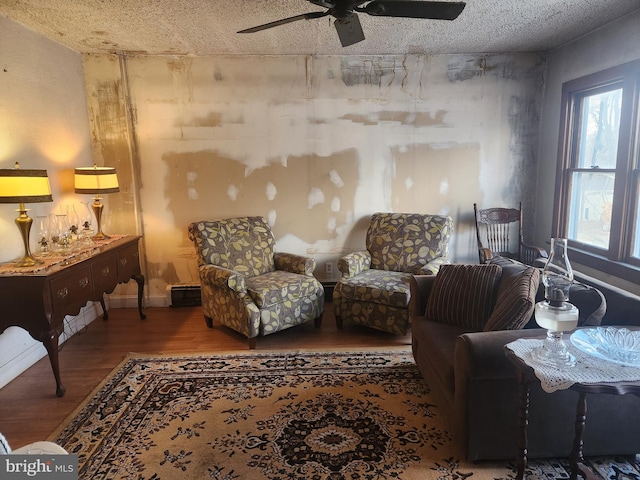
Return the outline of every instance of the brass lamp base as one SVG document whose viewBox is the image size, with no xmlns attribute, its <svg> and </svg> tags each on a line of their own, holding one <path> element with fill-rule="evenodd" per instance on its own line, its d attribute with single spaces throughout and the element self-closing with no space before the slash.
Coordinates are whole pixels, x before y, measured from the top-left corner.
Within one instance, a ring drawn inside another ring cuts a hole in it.
<svg viewBox="0 0 640 480">
<path fill-rule="evenodd" d="M 20 205 L 19 214 L 15 221 L 21 234 L 25 252 L 23 258 L 15 262 L 14 265 L 20 267 L 29 267 L 34 266 L 43 262 L 34 258 L 30 252 L 29 237 L 30 231 L 33 221 L 34 220 L 27 215 L 27 210 L 22 202 Z"/>
<path fill-rule="evenodd" d="M 101 220 L 102 214 L 104 206 L 101 202 L 100 197 L 96 196 L 92 205 L 92 207 L 97 223 L 97 233 L 91 237 L 93 241 L 105 240 L 111 238 L 102 231 Z"/>
</svg>

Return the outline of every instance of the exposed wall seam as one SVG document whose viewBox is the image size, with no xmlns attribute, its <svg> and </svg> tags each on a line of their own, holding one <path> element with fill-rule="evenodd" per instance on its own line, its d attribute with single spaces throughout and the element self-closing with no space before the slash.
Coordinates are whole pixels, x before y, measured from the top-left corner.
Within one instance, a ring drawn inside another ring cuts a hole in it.
<svg viewBox="0 0 640 480">
<path fill-rule="evenodd" d="M 145 249 L 144 223 L 142 220 L 141 210 L 142 204 L 140 196 L 140 191 L 142 187 L 141 174 L 141 163 L 139 155 L 138 141 L 133 112 L 134 108 L 131 97 L 126 55 L 118 54 L 120 73 L 122 80 L 122 89 L 123 99 L 125 107 L 129 132 L 128 139 L 129 153 L 131 161 L 131 170 L 133 185 L 134 213 L 135 217 L 136 231 L 142 236 L 141 247 L 141 258 L 144 260 L 141 265 L 142 272 L 146 274 L 147 269 Z"/>
</svg>

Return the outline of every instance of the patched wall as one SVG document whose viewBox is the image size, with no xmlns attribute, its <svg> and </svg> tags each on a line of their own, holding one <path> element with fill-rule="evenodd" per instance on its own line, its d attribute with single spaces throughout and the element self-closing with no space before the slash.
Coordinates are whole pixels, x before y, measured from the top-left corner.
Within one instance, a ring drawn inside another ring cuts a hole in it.
<svg viewBox="0 0 640 480">
<path fill-rule="evenodd" d="M 151 303 L 160 304 L 170 283 L 198 282 L 193 249 L 185 230 L 191 221 L 243 215 L 264 215 L 273 227 L 280 250 L 312 255 L 318 260 L 317 276 L 322 279 L 336 278 L 325 273 L 324 263 L 335 263 L 343 253 L 362 248 L 369 215 L 376 211 L 399 211 L 447 214 L 454 218 L 456 231 L 450 248 L 453 261 L 477 261 L 472 204 L 516 206 L 521 200 L 526 208 L 533 208 L 541 96 L 544 83 L 544 58 L 536 54 L 465 56 L 343 56 L 137 57 L 85 56 L 85 71 L 96 158 L 123 171 L 121 193 L 109 196 L 110 229 L 143 234 Z"/>
</svg>

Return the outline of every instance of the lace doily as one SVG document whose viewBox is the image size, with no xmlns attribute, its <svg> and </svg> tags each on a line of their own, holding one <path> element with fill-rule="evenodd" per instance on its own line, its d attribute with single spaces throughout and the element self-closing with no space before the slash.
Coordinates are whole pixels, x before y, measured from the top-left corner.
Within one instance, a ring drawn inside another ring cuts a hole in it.
<svg viewBox="0 0 640 480">
<path fill-rule="evenodd" d="M 532 351 L 544 342 L 540 339 L 519 339 L 506 345 L 517 356 L 533 369 L 536 376 L 540 381 L 543 390 L 549 393 L 570 388 L 574 383 L 607 383 L 640 381 L 640 367 L 623 365 L 600 359 L 581 351 L 566 341 L 569 352 L 576 357 L 576 366 L 561 369 L 544 365 L 533 358 Z"/>
</svg>

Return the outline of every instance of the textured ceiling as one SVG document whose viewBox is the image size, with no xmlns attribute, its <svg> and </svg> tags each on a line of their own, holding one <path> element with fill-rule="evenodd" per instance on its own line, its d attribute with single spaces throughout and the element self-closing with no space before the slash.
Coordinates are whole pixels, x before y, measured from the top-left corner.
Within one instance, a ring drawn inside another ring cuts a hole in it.
<svg viewBox="0 0 640 480">
<path fill-rule="evenodd" d="M 457 20 L 447 21 L 375 17 L 362 13 L 358 14 L 367 40 L 343 49 L 332 25 L 332 17 L 299 21 L 253 34 L 236 34 L 239 30 L 291 16 L 324 9 L 303 0 L 0 0 L 0 13 L 76 51 L 88 53 L 170 54 L 212 55 L 217 54 L 322 54 L 495 53 L 550 50 L 640 8 L 639 0 L 466 0 L 467 6 Z"/>
</svg>

